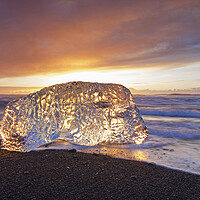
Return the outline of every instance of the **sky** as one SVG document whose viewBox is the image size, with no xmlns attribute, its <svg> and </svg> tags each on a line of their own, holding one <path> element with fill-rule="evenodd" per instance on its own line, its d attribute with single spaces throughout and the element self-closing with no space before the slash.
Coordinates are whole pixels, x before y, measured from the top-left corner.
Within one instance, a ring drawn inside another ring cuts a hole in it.
<svg viewBox="0 0 200 200">
<path fill-rule="evenodd" d="M 177 89 L 182 90 L 200 88 L 200 0 L 137 0 L 0 0 L 0 93 L 28 93 L 33 90 L 50 85 L 72 81 L 87 81 L 109 83 L 118 83 L 137 90 L 169 90 Z"/>
</svg>

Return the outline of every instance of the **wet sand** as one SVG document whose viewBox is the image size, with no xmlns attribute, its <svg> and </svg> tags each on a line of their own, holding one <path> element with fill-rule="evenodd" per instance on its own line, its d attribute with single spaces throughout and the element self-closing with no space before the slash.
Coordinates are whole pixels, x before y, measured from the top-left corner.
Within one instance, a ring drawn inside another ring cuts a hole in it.
<svg viewBox="0 0 200 200">
<path fill-rule="evenodd" d="M 103 155 L 79 153 L 74 151 L 60 150 L 53 150 L 35 151 L 27 153 L 19 153 L 0 150 L 0 199 L 87 199 L 172 199 L 190 199 L 194 200 L 200 198 L 200 176 L 188 173 L 170 169 L 142 162 L 130 160 L 118 159 Z"/>
</svg>

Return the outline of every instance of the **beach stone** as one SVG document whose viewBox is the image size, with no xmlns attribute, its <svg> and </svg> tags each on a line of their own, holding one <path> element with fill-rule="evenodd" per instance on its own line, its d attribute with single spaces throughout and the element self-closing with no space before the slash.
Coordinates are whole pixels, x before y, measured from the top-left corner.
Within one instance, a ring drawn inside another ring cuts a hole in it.
<svg viewBox="0 0 200 200">
<path fill-rule="evenodd" d="M 148 162 L 150 163 L 146 163 L 151 166 L 156 166 L 156 163 L 154 162 Z"/>
<path fill-rule="evenodd" d="M 63 140 L 68 141 L 74 144 L 83 145 L 114 144 L 124 144 L 133 143 L 140 144 L 144 141 L 148 134 L 148 131 L 136 106 L 130 90 L 123 86 L 118 84 L 108 84 L 84 82 L 70 82 L 68 83 L 60 84 L 47 87 L 35 93 L 30 94 L 17 100 L 12 101 L 7 105 L 6 110 L 1 122 L 0 132 L 2 139 L 2 144 L 3 148 L 12 151 L 30 151 L 40 146 L 56 140 Z"/>
<path fill-rule="evenodd" d="M 133 180 L 136 180 L 137 178 L 137 176 L 131 176 L 132 181 Z"/>
<path fill-rule="evenodd" d="M 75 149 L 69 149 L 68 152 L 72 153 L 76 153 L 78 151 Z"/>
</svg>

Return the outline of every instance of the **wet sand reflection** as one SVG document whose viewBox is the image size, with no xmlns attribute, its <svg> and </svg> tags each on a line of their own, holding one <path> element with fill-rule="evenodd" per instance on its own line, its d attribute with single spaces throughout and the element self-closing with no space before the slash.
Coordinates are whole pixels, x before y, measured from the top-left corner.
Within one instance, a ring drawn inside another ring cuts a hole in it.
<svg viewBox="0 0 200 200">
<path fill-rule="evenodd" d="M 147 151 L 139 149 L 130 149 L 119 147 L 111 147 L 103 146 L 105 147 L 93 148 L 88 148 L 82 149 L 79 151 L 86 153 L 98 153 L 110 156 L 117 158 L 131 159 L 139 161 L 147 161 L 149 157 L 149 153 Z"/>
</svg>

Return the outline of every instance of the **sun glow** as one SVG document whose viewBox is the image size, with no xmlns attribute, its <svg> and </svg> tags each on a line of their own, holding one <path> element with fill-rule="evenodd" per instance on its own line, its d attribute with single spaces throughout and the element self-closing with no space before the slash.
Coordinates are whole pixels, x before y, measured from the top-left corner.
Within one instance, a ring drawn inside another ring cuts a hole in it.
<svg viewBox="0 0 200 200">
<path fill-rule="evenodd" d="M 58 71 L 57 74 L 50 74 L 34 76 L 24 77 L 6 78 L 0 79 L 0 93 L 2 94 L 11 93 L 26 94 L 37 91 L 42 88 L 47 86 L 74 81 L 96 82 L 103 83 L 114 83 L 121 84 L 129 88 L 133 88 L 137 90 L 143 90 L 148 88 L 152 90 L 165 90 L 170 89 L 169 85 L 173 91 L 175 85 L 180 89 L 185 87 L 191 88 L 199 84 L 198 73 L 199 75 L 199 70 L 195 65 L 192 70 L 195 71 L 195 75 L 191 76 L 197 81 L 195 83 L 188 75 L 188 80 L 182 81 L 177 80 L 172 77 L 177 77 L 181 79 L 184 77 L 178 77 L 182 72 L 185 71 L 184 73 L 189 74 L 191 68 L 187 67 L 186 68 L 166 70 L 159 69 L 152 69 L 116 70 L 94 70 L 74 71 L 78 69 L 75 65 L 85 65 L 85 69 L 87 64 L 92 66 L 92 62 L 96 62 L 93 60 L 74 60 L 68 62 L 71 62 L 71 66 L 69 66 L 73 72 L 64 73 Z M 175 76 L 169 76 L 168 72 L 172 73 Z M 68 66 L 67 64 L 63 66 Z M 165 80 L 169 80 L 166 82 Z"/>
<path fill-rule="evenodd" d="M 121 84 L 127 87 L 132 88 L 130 87 L 140 86 L 140 84 L 144 84 L 144 79 L 148 80 L 148 74 L 142 70 L 137 69 L 139 70 L 126 70 L 112 71 L 114 70 L 106 71 L 80 71 L 74 72 L 55 75 L 49 74 L 45 76 L 29 77 L 25 77 L 9 78 L 2 80 L 0 78 L 0 85 L 8 87 L 16 87 L 16 83 L 19 88 L 17 93 L 22 93 L 20 94 L 34 92 L 40 89 L 40 88 L 53 85 L 63 83 L 75 81 L 93 82 L 106 83 L 114 83 Z M 82 62 L 82 65 L 88 65 L 90 60 L 88 61 L 84 60 L 86 61 L 79 61 L 73 62 L 71 66 L 74 65 L 78 65 Z M 17 90 L 17 88 L 12 88 L 9 90 Z M 20 88 L 20 87 L 24 87 L 24 88 Z"/>
<path fill-rule="evenodd" d="M 121 84 L 127 86 L 129 86 L 129 83 L 134 80 L 135 81 L 139 81 L 141 80 L 137 79 L 138 72 L 134 72 L 130 70 L 126 70 L 122 71 L 85 71 L 69 73 L 59 75 L 49 76 L 46 84 L 49 85 L 57 84 L 62 83 L 73 81 L 80 81 L 91 82 L 110 83 L 116 83 Z"/>
<path fill-rule="evenodd" d="M 83 67 L 87 69 L 87 67 L 90 67 L 97 64 L 98 60 L 96 59 L 91 59 L 93 58 L 88 59 L 84 58 L 86 59 L 64 59 L 59 62 L 59 65 L 62 66 L 69 66 L 74 67 L 80 69 L 78 68 L 83 68 Z"/>
</svg>

